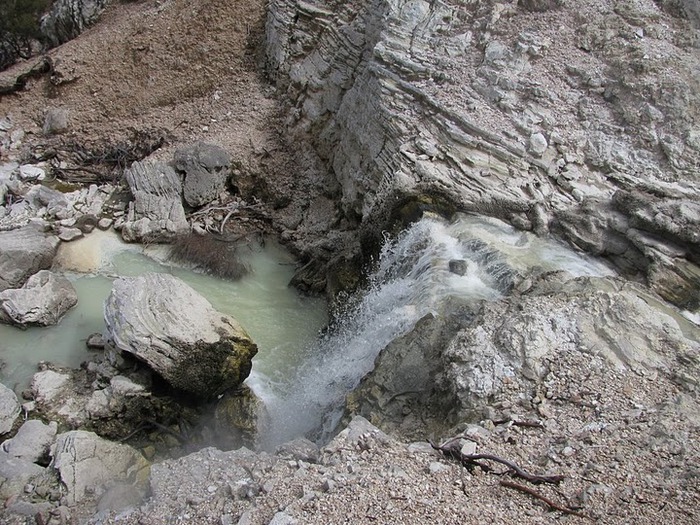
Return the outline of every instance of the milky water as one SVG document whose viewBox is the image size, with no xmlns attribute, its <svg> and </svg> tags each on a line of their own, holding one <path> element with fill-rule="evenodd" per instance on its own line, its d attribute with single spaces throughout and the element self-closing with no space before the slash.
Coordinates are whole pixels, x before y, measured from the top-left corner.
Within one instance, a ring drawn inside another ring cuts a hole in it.
<svg viewBox="0 0 700 525">
<path fill-rule="evenodd" d="M 18 391 L 26 387 L 39 361 L 44 360 L 66 366 L 76 367 L 90 356 L 84 341 L 92 333 L 104 330 L 103 305 L 116 275 L 134 276 L 147 272 L 169 272 L 180 278 L 208 299 L 216 309 L 236 317 L 258 345 L 259 352 L 254 361 L 255 372 L 273 378 L 282 374 L 293 363 L 301 348 L 309 348 L 327 321 L 324 300 L 304 297 L 287 285 L 295 269 L 292 257 L 275 243 L 266 243 L 265 247 L 242 251 L 242 255 L 249 263 L 253 273 L 238 281 L 228 281 L 167 264 L 167 247 L 155 246 L 145 249 L 141 246 L 122 243 L 114 233 L 95 231 L 84 239 L 63 245 L 56 260 L 75 286 L 79 299 L 78 305 L 67 313 L 57 326 L 23 330 L 0 324 L 0 359 L 5 363 L 0 372 L 0 381 Z"/>
<path fill-rule="evenodd" d="M 462 216 L 451 224 L 436 218 L 425 218 L 414 224 L 397 239 L 386 239 L 369 286 L 358 299 L 354 307 L 339 319 L 333 330 L 304 352 L 305 358 L 286 384 L 272 384 L 259 374 L 250 380 L 256 391 L 265 401 L 271 416 L 272 428 L 268 434 L 267 447 L 304 434 L 320 441 L 330 436 L 342 415 L 344 398 L 372 368 L 378 353 L 394 339 L 406 333 L 426 314 L 438 312 L 441 303 L 451 296 L 473 299 L 493 300 L 502 297 L 512 283 L 508 278 L 515 271 L 523 273 L 535 267 L 545 270 L 565 270 L 576 276 L 591 275 L 608 275 L 612 273 L 605 265 L 575 252 L 561 244 L 518 231 L 500 221 L 466 216 Z M 449 263 L 454 260 L 464 261 L 464 276 L 450 272 Z"/>
</svg>

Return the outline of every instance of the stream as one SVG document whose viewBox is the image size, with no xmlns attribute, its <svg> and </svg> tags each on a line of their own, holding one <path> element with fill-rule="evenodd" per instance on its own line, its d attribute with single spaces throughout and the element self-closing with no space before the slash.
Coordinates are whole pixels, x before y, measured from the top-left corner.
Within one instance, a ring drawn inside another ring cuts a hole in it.
<svg viewBox="0 0 700 525">
<path fill-rule="evenodd" d="M 328 323 L 325 300 L 303 296 L 287 285 L 294 272 L 294 259 L 279 246 L 268 242 L 264 248 L 250 250 L 243 256 L 254 271 L 239 281 L 226 281 L 167 263 L 167 247 L 123 244 L 114 233 L 96 231 L 83 239 L 61 246 L 56 265 L 70 277 L 78 293 L 79 303 L 54 327 L 21 330 L 0 324 L 0 358 L 4 361 L 0 381 L 19 392 L 27 386 L 39 360 L 47 360 L 59 365 L 76 367 L 88 356 L 84 341 L 91 333 L 103 331 L 102 307 L 116 275 L 134 276 L 149 271 L 174 273 L 207 298 L 218 311 L 235 316 L 260 347 L 247 383 L 264 402 L 271 418 L 271 428 L 265 435 L 264 449 L 305 434 L 321 442 L 331 436 L 342 416 L 345 396 L 358 385 L 363 376 L 371 370 L 378 353 L 394 339 L 410 331 L 417 321 L 429 313 L 438 313 L 441 304 L 451 296 L 477 300 L 495 300 L 510 292 L 515 277 L 532 271 L 565 270 L 575 276 L 613 274 L 607 266 L 554 241 L 536 237 L 497 220 L 462 215 L 450 223 L 436 217 L 424 217 L 394 239 L 387 237 L 369 280 L 369 286 L 348 302 L 349 306 L 328 330 L 323 330 Z"/>
</svg>

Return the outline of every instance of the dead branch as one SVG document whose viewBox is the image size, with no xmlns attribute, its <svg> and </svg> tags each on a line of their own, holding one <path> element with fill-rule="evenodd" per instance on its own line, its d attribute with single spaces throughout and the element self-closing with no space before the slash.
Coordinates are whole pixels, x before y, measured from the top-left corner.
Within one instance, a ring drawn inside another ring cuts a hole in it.
<svg viewBox="0 0 700 525">
<path fill-rule="evenodd" d="M 459 460 L 463 466 L 470 468 L 476 466 L 478 466 L 487 471 L 491 468 L 479 462 L 481 460 L 493 461 L 501 464 L 507 467 L 513 475 L 536 484 L 544 483 L 557 484 L 563 480 L 565 476 L 557 475 L 540 475 L 529 473 L 514 463 L 510 461 L 491 454 L 463 454 L 459 448 L 459 440 L 462 437 L 457 437 L 449 440 L 442 445 L 437 445 L 430 441 L 431 446 L 445 455 Z"/>
<path fill-rule="evenodd" d="M 506 487 L 515 489 L 532 496 L 548 505 L 551 509 L 582 518 L 591 519 L 591 518 L 573 509 L 560 505 L 534 490 L 526 486 L 522 485 L 506 480 L 500 480 L 500 485 Z"/>
</svg>

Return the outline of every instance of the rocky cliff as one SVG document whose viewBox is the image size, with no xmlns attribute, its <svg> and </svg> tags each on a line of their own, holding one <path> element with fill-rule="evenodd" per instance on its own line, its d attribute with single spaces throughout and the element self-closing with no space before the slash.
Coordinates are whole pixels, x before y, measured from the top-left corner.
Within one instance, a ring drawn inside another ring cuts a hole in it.
<svg viewBox="0 0 700 525">
<path fill-rule="evenodd" d="M 700 202 L 697 165 L 700 160 L 700 136 L 696 127 L 700 105 L 700 71 L 698 3 L 694 1 L 656 2 L 648 0 L 622 2 L 358 0 L 348 2 L 280 0 L 271 4 L 267 25 L 267 69 L 288 102 L 287 124 L 294 137 L 307 140 L 341 185 L 343 212 L 361 221 L 366 246 L 395 219 L 408 201 L 444 212 L 460 209 L 499 217 L 522 229 L 557 234 L 585 251 L 611 258 L 624 272 L 642 272 L 657 292 L 684 308 L 695 310 L 699 306 Z"/>
</svg>

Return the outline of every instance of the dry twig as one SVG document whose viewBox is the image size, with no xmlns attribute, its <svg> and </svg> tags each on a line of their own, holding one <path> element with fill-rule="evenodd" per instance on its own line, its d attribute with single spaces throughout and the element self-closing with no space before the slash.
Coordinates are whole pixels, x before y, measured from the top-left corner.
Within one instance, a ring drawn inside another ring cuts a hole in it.
<svg viewBox="0 0 700 525">
<path fill-rule="evenodd" d="M 557 484 L 563 480 L 565 476 L 557 475 L 541 475 L 529 473 L 514 463 L 510 461 L 491 454 L 463 454 L 459 448 L 459 441 L 460 437 L 449 439 L 445 444 L 437 445 L 430 441 L 431 446 L 435 449 L 450 457 L 457 459 L 466 467 L 478 466 L 487 471 L 491 470 L 490 467 L 479 462 L 481 460 L 493 461 L 506 466 L 513 475 L 536 484 L 544 483 Z"/>
<path fill-rule="evenodd" d="M 566 507 L 560 505 L 534 490 L 526 486 L 522 485 L 506 480 L 500 480 L 499 485 L 521 491 L 532 496 L 548 505 L 551 509 L 579 517 L 590 519 L 589 517 L 573 509 Z"/>
</svg>

